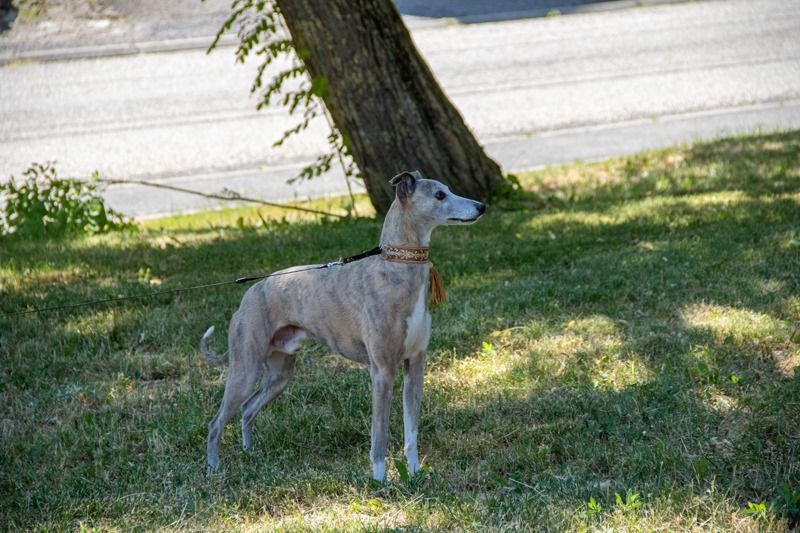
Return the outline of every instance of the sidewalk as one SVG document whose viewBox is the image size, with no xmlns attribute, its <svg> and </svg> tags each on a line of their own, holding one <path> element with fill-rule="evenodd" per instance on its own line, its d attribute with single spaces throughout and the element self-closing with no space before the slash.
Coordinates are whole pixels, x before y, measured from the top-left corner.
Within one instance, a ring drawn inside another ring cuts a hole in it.
<svg viewBox="0 0 800 533">
<path fill-rule="evenodd" d="M 63 60 L 166 51 L 207 48 L 230 13 L 230 0 L 171 0 L 167 2 L 156 0 L 106 0 L 101 3 L 84 0 L 50 0 L 54 5 L 46 14 L 34 20 L 12 20 L 11 29 L 0 33 L 0 64 L 18 60 Z M 224 44 L 235 42 L 235 34 L 226 36 Z"/>
<path fill-rule="evenodd" d="M 49 0 L 55 5 L 44 15 L 34 20 L 15 20 L 15 13 L 6 14 L 5 19 L 11 28 L 0 33 L 0 65 L 21 61 L 54 61 L 200 49 L 207 49 L 231 12 L 229 0 L 171 0 L 166 2 L 158 0 L 105 0 L 97 4 L 86 0 Z M 599 12 L 689 1 L 684 0 L 522 0 L 395 0 L 407 26 L 411 29 L 445 26 L 454 22 L 470 24 L 544 17 L 565 14 Z M 239 43 L 235 31 L 227 31 L 217 46 L 231 46 Z"/>
</svg>

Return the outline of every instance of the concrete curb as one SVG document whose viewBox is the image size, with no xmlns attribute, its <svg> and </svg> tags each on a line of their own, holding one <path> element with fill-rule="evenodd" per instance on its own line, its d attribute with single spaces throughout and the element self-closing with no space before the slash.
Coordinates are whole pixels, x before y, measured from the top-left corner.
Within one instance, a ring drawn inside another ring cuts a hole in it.
<svg viewBox="0 0 800 533">
<path fill-rule="evenodd" d="M 139 42 L 115 43 L 100 45 L 33 50 L 29 50 L 6 53 L 0 53 L 0 65 L 21 61 L 34 61 L 47 62 L 102 58 L 144 54 L 164 53 L 197 50 L 207 50 L 213 41 L 214 37 L 199 37 Z M 228 47 L 238 44 L 238 38 L 231 35 L 224 35 L 218 43 L 216 47 Z"/>
</svg>

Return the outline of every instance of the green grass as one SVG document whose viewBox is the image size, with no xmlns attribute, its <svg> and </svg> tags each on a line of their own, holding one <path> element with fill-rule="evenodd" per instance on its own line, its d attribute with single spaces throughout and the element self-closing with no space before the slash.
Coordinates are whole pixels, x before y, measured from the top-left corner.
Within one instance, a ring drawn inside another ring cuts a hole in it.
<svg viewBox="0 0 800 533">
<path fill-rule="evenodd" d="M 435 311 L 419 438 L 426 472 L 409 482 L 392 467 L 386 488 L 369 483 L 369 379 L 362 369 L 314 344 L 301 354 L 294 382 L 256 419 L 256 450 L 243 453 L 236 424 L 223 437 L 221 474 L 207 476 L 204 465 L 205 428 L 222 398 L 224 370 L 203 365 L 195 346 L 209 324 L 225 330 L 245 288 L 227 287 L 111 307 L 88 307 L 49 315 L 0 318 L 0 523 L 3 529 L 353 529 L 357 528 L 575 530 L 781 530 L 788 527 L 781 504 L 769 509 L 784 487 L 800 488 L 800 136 L 795 132 L 729 139 L 594 164 L 565 166 L 519 176 L 524 189 L 493 206 L 478 225 L 435 231 L 431 253 L 448 286 L 449 303 Z M 381 222 L 370 219 L 323 221 L 300 217 L 284 222 L 268 210 L 238 209 L 147 222 L 139 233 L 46 243 L 0 241 L 0 312 L 221 280 L 300 263 L 322 261 L 370 248 L 378 238 Z M 390 459 L 401 459 L 402 413 L 396 394 L 391 420 Z"/>
</svg>

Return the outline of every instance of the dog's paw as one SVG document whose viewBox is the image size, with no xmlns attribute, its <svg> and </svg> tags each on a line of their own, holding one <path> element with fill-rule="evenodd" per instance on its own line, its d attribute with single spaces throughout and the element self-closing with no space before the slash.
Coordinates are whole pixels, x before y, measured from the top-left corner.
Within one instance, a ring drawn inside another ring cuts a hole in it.
<svg viewBox="0 0 800 533">
<path fill-rule="evenodd" d="M 219 472 L 219 460 L 216 458 L 208 458 L 206 465 L 207 475 L 211 475 L 215 474 Z"/>
<path fill-rule="evenodd" d="M 386 479 L 386 465 L 385 461 L 375 461 L 373 464 L 373 477 L 372 475 L 373 480 L 384 483 Z"/>
</svg>

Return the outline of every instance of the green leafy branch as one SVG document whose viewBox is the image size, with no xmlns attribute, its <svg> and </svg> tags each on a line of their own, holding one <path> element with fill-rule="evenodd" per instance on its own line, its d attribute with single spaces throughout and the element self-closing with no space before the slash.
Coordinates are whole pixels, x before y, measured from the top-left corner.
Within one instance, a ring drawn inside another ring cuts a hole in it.
<svg viewBox="0 0 800 533">
<path fill-rule="evenodd" d="M 350 151 L 349 138 L 337 128 L 327 108 L 328 79 L 324 76 L 310 76 L 304 62 L 310 51 L 296 48 L 285 26 L 277 5 L 272 0 L 234 0 L 230 15 L 219 30 L 208 50 L 209 54 L 216 47 L 224 34 L 236 26 L 239 43 L 235 52 L 236 60 L 242 64 L 252 55 L 259 57 L 261 61 L 250 89 L 250 94 L 257 94 L 259 98 L 256 108 L 260 110 L 276 102 L 288 109 L 291 115 L 301 115 L 299 123 L 283 132 L 280 138 L 273 143 L 273 147 L 280 147 L 291 137 L 307 129 L 311 121 L 320 116 L 324 116 L 329 128 L 327 140 L 330 151 L 317 157 L 315 161 L 304 167 L 290 182 L 312 179 L 328 172 L 335 159 L 341 166 L 350 197 L 352 211 L 355 205 L 350 179 L 361 177 Z M 289 66 L 267 79 L 267 69 L 281 57 L 289 58 Z M 293 80 L 299 80 L 299 84 L 293 89 L 288 83 Z"/>
</svg>

